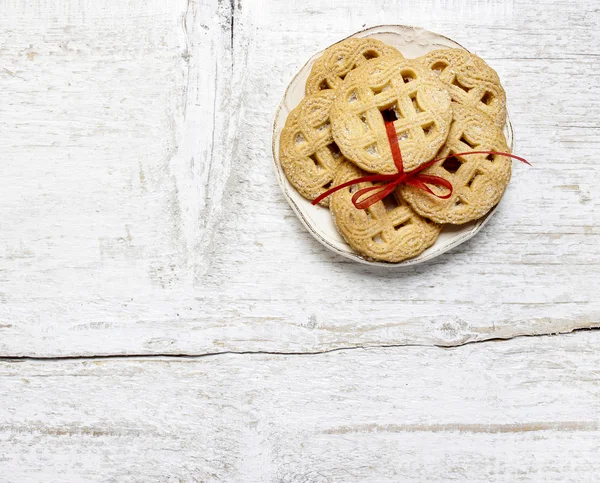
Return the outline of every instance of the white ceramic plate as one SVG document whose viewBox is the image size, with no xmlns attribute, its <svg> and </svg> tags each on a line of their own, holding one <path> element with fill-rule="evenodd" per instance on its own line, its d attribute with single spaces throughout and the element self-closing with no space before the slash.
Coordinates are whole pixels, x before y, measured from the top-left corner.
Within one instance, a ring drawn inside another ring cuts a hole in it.
<svg viewBox="0 0 600 483">
<path fill-rule="evenodd" d="M 314 206 L 299 194 L 288 181 L 279 162 L 279 137 L 288 115 L 300 102 L 305 94 L 305 84 L 314 62 L 323 52 L 318 52 L 307 62 L 293 79 L 286 90 L 283 101 L 279 106 L 275 117 L 272 146 L 275 169 L 280 186 L 286 199 L 307 230 L 321 243 L 332 251 L 357 262 L 374 266 L 399 267 L 421 263 L 432 259 L 473 237 L 494 213 L 496 207 L 481 219 L 459 226 L 445 225 L 435 243 L 416 257 L 397 263 L 379 262 L 366 259 L 354 251 L 344 240 L 337 230 L 329 210 L 320 206 Z M 415 58 L 440 48 L 464 48 L 456 42 L 442 35 L 419 28 L 399 25 L 385 25 L 368 28 L 349 37 L 373 37 L 395 47 L 407 58 Z M 512 125 L 507 113 L 507 120 L 504 131 L 509 147 L 514 150 Z"/>
</svg>

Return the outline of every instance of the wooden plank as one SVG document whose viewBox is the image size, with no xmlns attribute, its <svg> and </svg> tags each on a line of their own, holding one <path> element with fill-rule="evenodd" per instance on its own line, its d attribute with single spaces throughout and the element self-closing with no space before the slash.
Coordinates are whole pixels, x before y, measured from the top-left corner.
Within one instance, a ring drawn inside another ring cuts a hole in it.
<svg viewBox="0 0 600 483">
<path fill-rule="evenodd" d="M 0 474 L 9 481 L 226 481 L 230 482 L 433 481 L 595 481 L 600 468 L 597 456 L 600 437 L 599 331 L 551 337 L 521 338 L 499 343 L 490 342 L 449 349 L 418 347 L 342 351 L 309 356 L 230 355 L 196 358 L 138 358 L 56 361 L 0 361 Z"/>
<path fill-rule="evenodd" d="M 0 145 L 5 159 L 0 185 L 0 354 L 51 356 L 106 354 L 198 354 L 223 351 L 319 351 L 338 347 L 401 344 L 453 345 L 488 338 L 559 332 L 600 325 L 600 305 L 595 288 L 599 273 L 600 198 L 592 182 L 600 173 L 595 157 L 600 138 L 600 89 L 595 73 L 599 13 L 593 1 L 482 2 L 475 5 L 461 0 L 385 2 L 307 0 L 296 4 L 266 0 L 123 3 L 112 9 L 90 0 L 49 5 L 39 0 L 7 4 L 1 23 Z M 271 166 L 270 136 L 273 113 L 290 78 L 312 53 L 366 25 L 389 22 L 420 25 L 452 37 L 482 55 L 499 71 L 507 91 L 516 133 L 517 151 L 535 163 L 532 169 L 519 166 L 499 212 L 476 238 L 428 264 L 396 272 L 362 268 L 328 253 L 304 231 L 279 192 Z"/>
</svg>

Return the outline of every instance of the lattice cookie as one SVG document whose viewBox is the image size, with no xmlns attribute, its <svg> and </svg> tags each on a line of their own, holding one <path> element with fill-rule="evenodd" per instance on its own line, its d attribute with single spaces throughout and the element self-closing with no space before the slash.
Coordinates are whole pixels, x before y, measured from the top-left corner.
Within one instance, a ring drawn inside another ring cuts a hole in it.
<svg viewBox="0 0 600 483">
<path fill-rule="evenodd" d="M 433 51 L 424 56 L 417 59 L 438 75 L 448 88 L 453 101 L 478 109 L 489 115 L 498 127 L 503 127 L 506 120 L 506 95 L 496 71 L 490 67 L 487 63 L 477 56 L 462 49 L 442 49 Z"/>
<path fill-rule="evenodd" d="M 330 112 L 334 138 L 345 157 L 366 171 L 384 174 L 392 174 L 397 172 L 387 138 L 385 121 L 393 119 L 403 157 L 405 171 L 409 171 L 432 159 L 446 139 L 452 116 L 450 97 L 443 83 L 438 79 L 419 62 L 394 56 L 386 56 L 369 62 L 348 73 L 343 83 L 336 91 L 336 96 Z"/>
<path fill-rule="evenodd" d="M 280 162 L 288 179 L 301 195 L 310 200 L 314 199 L 331 187 L 334 175 L 337 168 L 344 159 L 332 137 L 329 113 L 334 95 L 332 89 L 305 97 L 301 102 L 289 115 L 280 137 Z M 330 202 L 326 199 L 319 203 L 324 206 L 328 206 Z"/>
<path fill-rule="evenodd" d="M 328 48 L 323 53 L 315 62 L 306 83 L 306 94 L 312 94 L 327 89 L 335 89 L 341 85 L 345 77 L 350 71 L 372 59 L 387 55 L 401 56 L 400 52 L 393 47 L 373 38 L 350 38 L 337 43 Z"/>
<path fill-rule="evenodd" d="M 336 225 L 339 231 L 351 247 L 367 258 L 391 262 L 398 262 L 417 255 L 433 244 L 441 231 L 441 226 L 415 213 L 401 197 L 398 189 L 384 199 L 363 210 L 356 209 L 352 202 L 352 196 L 356 190 L 372 186 L 373 183 L 367 182 L 341 189 L 332 195 L 331 210 Z M 349 162 L 344 162 L 338 169 L 334 182 L 337 185 L 364 175 L 365 173 Z"/>
<path fill-rule="evenodd" d="M 481 217 L 499 202 L 511 177 L 511 158 L 501 155 L 476 154 L 452 157 L 439 162 L 423 171 L 424 174 L 432 174 L 449 180 L 454 188 L 450 198 L 442 199 L 410 186 L 402 185 L 401 190 L 402 196 L 418 213 L 440 223 L 462 224 Z M 490 118 L 480 111 L 471 107 L 454 104 L 454 118 L 446 144 L 438 154 L 439 158 L 463 152 L 476 151 L 491 151 L 510 152 L 501 129 L 493 124 Z M 438 188 L 432 186 L 431 189 L 439 194 Z"/>
</svg>

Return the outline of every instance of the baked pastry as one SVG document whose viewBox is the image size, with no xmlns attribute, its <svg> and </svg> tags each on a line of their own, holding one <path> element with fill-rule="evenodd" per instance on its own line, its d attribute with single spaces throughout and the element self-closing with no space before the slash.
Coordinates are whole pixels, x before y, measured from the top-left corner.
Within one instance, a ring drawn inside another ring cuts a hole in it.
<svg viewBox="0 0 600 483">
<path fill-rule="evenodd" d="M 499 202 L 511 177 L 511 158 L 497 154 L 471 154 L 455 156 L 437 163 L 421 172 L 421 173 L 439 176 L 450 181 L 453 187 L 452 195 L 447 199 L 442 199 L 408 185 L 402 185 L 401 190 L 402 196 L 416 212 L 439 223 L 461 224 L 482 217 Z M 440 158 L 463 152 L 480 151 L 510 152 L 502 130 L 494 124 L 488 116 L 479 110 L 471 107 L 456 104 L 453 108 L 454 113 L 452 125 L 445 145 L 436 157 Z M 431 187 L 433 191 L 441 194 L 441 188 Z"/>
<path fill-rule="evenodd" d="M 445 83 L 453 101 L 463 105 L 472 107 L 480 110 L 489 116 L 497 126 L 503 127 L 506 120 L 506 95 L 496 71 L 479 57 L 463 49 L 456 48 L 435 50 L 418 59 L 439 77 L 441 81 Z"/>
<path fill-rule="evenodd" d="M 300 194 L 309 200 L 313 200 L 330 187 L 337 168 L 344 159 L 332 136 L 331 125 L 329 118 L 329 112 L 334 96 L 334 90 L 327 90 L 305 97 L 289 115 L 280 137 L 280 161 L 287 178 Z M 324 206 L 329 206 L 329 199 L 325 198 L 320 204 Z"/>
<path fill-rule="evenodd" d="M 337 90 L 330 114 L 334 139 L 345 157 L 365 171 L 384 174 L 392 174 L 397 172 L 387 138 L 385 121 L 393 119 L 402 153 L 405 171 L 409 171 L 432 159 L 446 139 L 452 116 L 450 97 L 443 83 L 435 77 L 419 62 L 394 56 L 388 56 L 371 61 L 350 72 Z"/>
<path fill-rule="evenodd" d="M 322 55 L 315 62 L 306 83 L 306 95 L 313 94 L 322 90 L 335 89 L 341 85 L 345 77 L 350 71 L 372 59 L 388 55 L 402 56 L 398 50 L 374 38 L 366 37 L 364 38 L 349 38 L 333 45 L 324 51 Z"/>
<path fill-rule="evenodd" d="M 441 230 L 442 226 L 418 215 L 402 198 L 398 188 L 384 199 L 363 210 L 356 209 L 352 202 L 352 196 L 357 190 L 373 186 L 371 182 L 366 182 L 341 189 L 333 194 L 330 207 L 336 226 L 343 237 L 351 247 L 366 258 L 396 263 L 419 254 L 434 243 Z M 338 185 L 366 174 L 349 162 L 344 162 L 338 170 L 334 182 Z"/>
</svg>

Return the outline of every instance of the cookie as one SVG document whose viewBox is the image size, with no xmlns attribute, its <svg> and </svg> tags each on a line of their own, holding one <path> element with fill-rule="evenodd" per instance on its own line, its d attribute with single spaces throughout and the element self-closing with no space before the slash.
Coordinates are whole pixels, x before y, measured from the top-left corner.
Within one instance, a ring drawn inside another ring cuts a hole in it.
<svg viewBox="0 0 600 483">
<path fill-rule="evenodd" d="M 336 89 L 350 71 L 369 60 L 386 55 L 394 55 L 401 56 L 400 52 L 393 47 L 373 38 L 350 38 L 337 43 L 325 50 L 321 56 L 315 62 L 306 83 L 306 94 L 312 94 L 327 89 Z"/>
<path fill-rule="evenodd" d="M 391 174 L 398 172 L 390 149 L 384 121 L 393 120 L 402 153 L 405 171 L 409 171 L 432 159 L 446 139 L 452 117 L 450 97 L 443 83 L 419 62 L 394 56 L 387 56 L 373 60 L 348 73 L 342 85 L 335 91 L 336 95 L 330 114 L 334 138 L 343 154 L 363 170 L 374 173 Z"/>
<path fill-rule="evenodd" d="M 444 82 L 454 102 L 480 110 L 492 118 L 495 124 L 500 127 L 504 126 L 506 119 L 506 95 L 497 73 L 487 63 L 477 56 L 462 49 L 443 49 L 433 51 L 417 60 L 421 62 Z"/>
<path fill-rule="evenodd" d="M 443 227 L 420 216 L 412 210 L 402 199 L 398 188 L 384 199 L 363 210 L 356 209 L 352 202 L 352 195 L 359 189 L 373 186 L 373 183 L 366 182 L 341 189 L 333 194 L 330 207 L 336 226 L 343 237 L 351 247 L 366 258 L 396 263 L 419 254 L 434 243 Z M 366 174 L 349 162 L 344 162 L 339 168 L 334 181 L 336 185 L 362 176 Z"/>
<path fill-rule="evenodd" d="M 309 200 L 313 200 L 326 190 L 330 188 L 336 169 L 344 159 L 332 136 L 329 114 L 334 95 L 332 89 L 305 97 L 295 109 L 289 114 L 280 136 L 280 162 L 287 178 L 300 194 Z M 328 206 L 330 202 L 326 199 L 319 203 L 324 206 Z"/>
<path fill-rule="evenodd" d="M 438 223 L 461 224 L 482 217 L 499 202 L 511 177 L 511 160 L 508 156 L 485 154 L 475 154 L 454 157 L 441 161 L 422 171 L 422 173 L 439 176 L 450 181 L 454 190 L 448 199 L 441 199 L 426 192 L 407 185 L 401 186 L 402 196 L 416 212 Z M 440 158 L 463 152 L 476 151 L 489 151 L 510 152 L 501 129 L 494 124 L 490 118 L 479 110 L 471 107 L 454 104 L 454 118 L 446 144 L 436 157 Z M 439 188 L 431 186 L 432 191 L 442 194 Z"/>
</svg>

